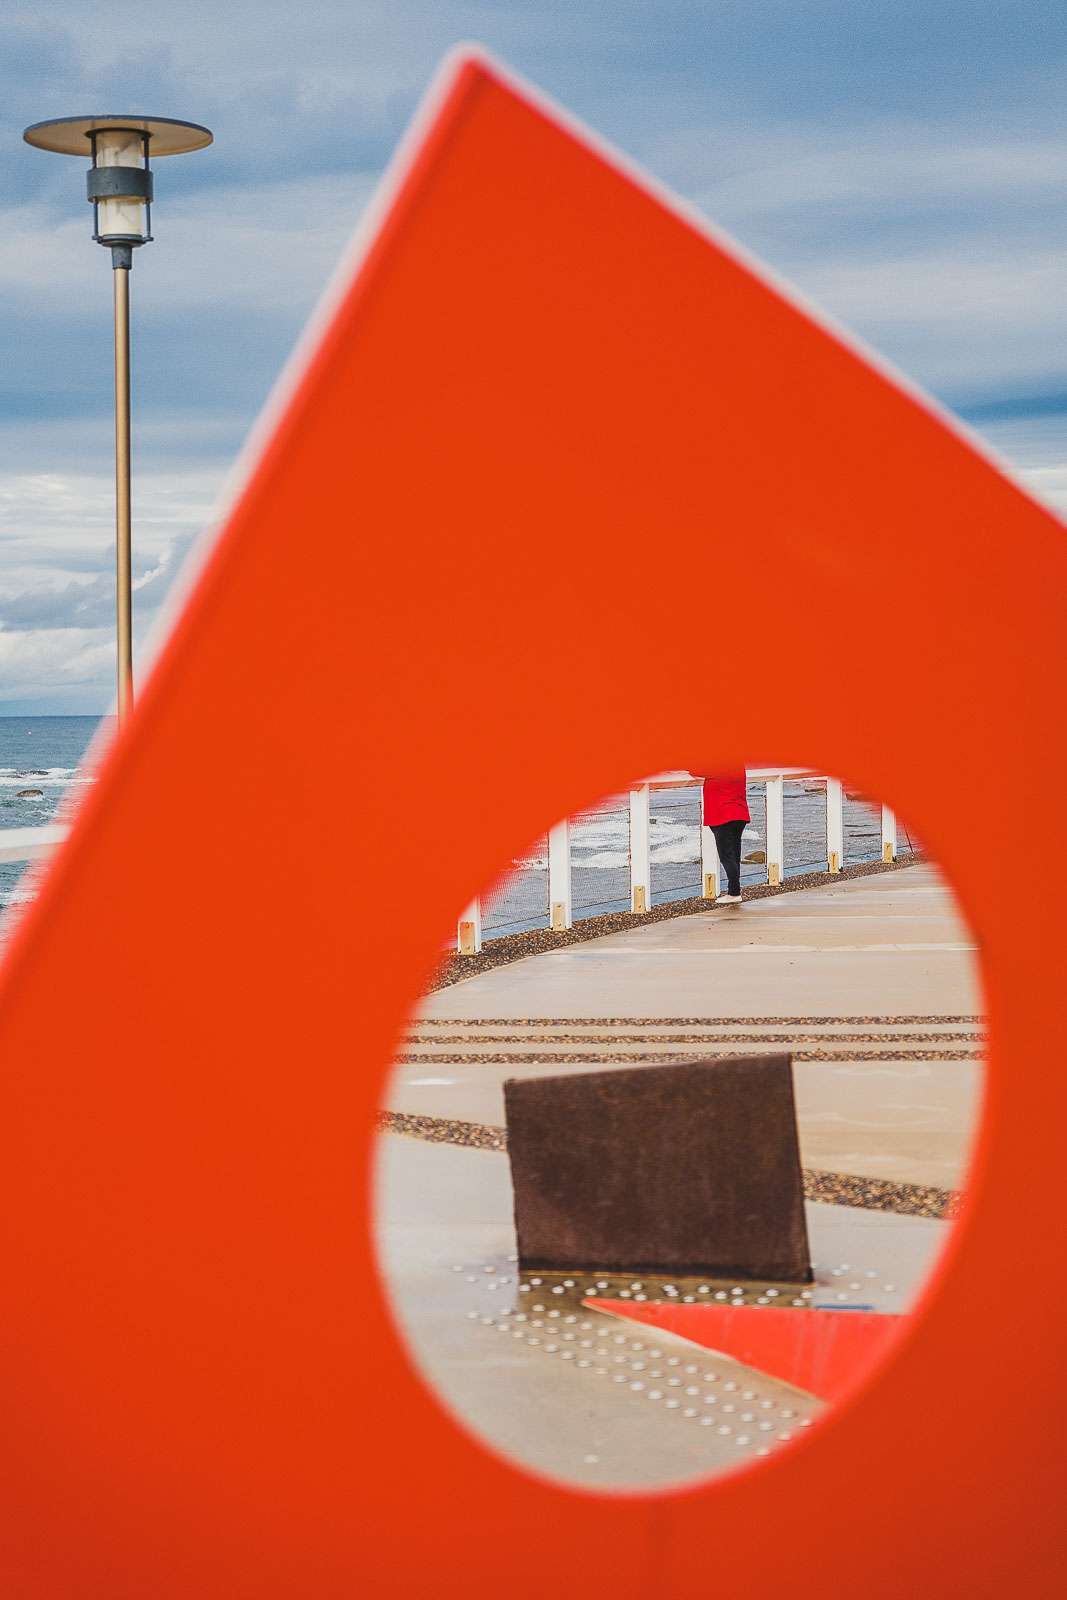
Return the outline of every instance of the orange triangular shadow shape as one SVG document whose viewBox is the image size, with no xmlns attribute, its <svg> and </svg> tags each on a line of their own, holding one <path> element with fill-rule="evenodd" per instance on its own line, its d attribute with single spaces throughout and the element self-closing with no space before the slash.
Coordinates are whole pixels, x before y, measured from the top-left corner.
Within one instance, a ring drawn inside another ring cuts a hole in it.
<svg viewBox="0 0 1067 1600">
<path fill-rule="evenodd" d="M 826 1400 L 840 1399 L 883 1354 L 902 1328 L 900 1316 L 866 1311 L 780 1308 L 775 1307 L 644 1304 L 610 1300 L 588 1300 L 590 1306 L 673 1333 Z"/>
</svg>

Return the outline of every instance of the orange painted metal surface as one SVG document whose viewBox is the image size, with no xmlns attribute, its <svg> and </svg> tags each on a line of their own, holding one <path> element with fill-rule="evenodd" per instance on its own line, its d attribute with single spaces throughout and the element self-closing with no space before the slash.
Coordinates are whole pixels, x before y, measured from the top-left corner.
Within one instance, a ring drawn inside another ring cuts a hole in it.
<svg viewBox="0 0 1067 1600">
<path fill-rule="evenodd" d="M 1062 729 L 1065 530 L 928 409 L 523 94 L 474 61 L 461 65 L 378 233 L 308 359 L 134 714 L 4 965 L 0 1009 L 3 1311 L 0 1582 L 18 1598 L 542 1594 L 546 1561 L 624 1596 L 776 1595 L 786 1549 L 793 1594 L 825 1593 L 830 1535 L 834 1572 L 857 1575 L 867 1598 L 1057 1592 L 1063 1551 L 1062 1489 L 1063 1159 L 1067 1080 L 1047 1052 L 1060 1033 L 1067 860 L 1051 849 L 1021 927 L 1015 886 L 989 854 L 1009 770 L 1015 811 L 1062 835 L 1067 758 Z M 991 1037 L 986 1113 L 967 1207 L 932 1289 L 878 1375 L 787 1454 L 682 1494 L 598 1498 L 534 1479 L 489 1453 L 443 1411 L 408 1361 L 376 1280 L 369 1192 L 376 1106 L 391 1054 L 463 906 L 553 821 L 685 755 L 715 768 L 773 760 L 837 772 L 896 807 L 946 867 L 982 945 Z M 691 582 L 691 608 L 648 603 L 665 559 Z M 1005 1273 L 1041 1292 L 1020 1317 L 991 1316 Z M 340 815 L 323 817 L 319 769 L 348 794 Z M 745 695 L 708 693 L 717 660 Z M 713 626 L 707 595 L 737 597 Z"/>
<path fill-rule="evenodd" d="M 673 1333 L 829 1401 L 844 1396 L 884 1353 L 903 1327 L 901 1316 L 882 1313 L 777 1307 L 687 1305 L 655 1302 L 644 1304 L 593 1298 L 586 1303 L 598 1309 Z"/>
</svg>

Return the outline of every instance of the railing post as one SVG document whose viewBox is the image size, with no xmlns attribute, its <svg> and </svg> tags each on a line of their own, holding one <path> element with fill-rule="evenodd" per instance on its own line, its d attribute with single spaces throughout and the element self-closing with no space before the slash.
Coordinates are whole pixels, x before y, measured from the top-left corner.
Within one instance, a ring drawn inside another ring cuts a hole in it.
<svg viewBox="0 0 1067 1600">
<path fill-rule="evenodd" d="M 890 863 L 896 859 L 897 847 L 897 832 L 895 815 L 889 807 L 883 805 L 881 809 L 881 828 L 882 858 L 883 862 Z"/>
<path fill-rule="evenodd" d="M 636 914 L 644 913 L 651 908 L 650 871 L 650 791 L 647 783 L 630 790 L 630 849 L 631 911 Z"/>
<path fill-rule="evenodd" d="M 781 885 L 784 873 L 784 780 L 781 776 L 766 779 L 766 849 L 767 881 L 770 886 Z"/>
<path fill-rule="evenodd" d="M 550 922 L 551 928 L 556 931 L 572 928 L 573 922 L 571 859 L 569 821 L 565 819 L 550 830 L 548 837 Z"/>
<path fill-rule="evenodd" d="M 839 873 L 844 865 L 844 833 L 843 786 L 840 780 L 828 777 L 826 781 L 826 841 L 828 869 L 831 874 Z"/>
<path fill-rule="evenodd" d="M 475 898 L 466 909 L 458 923 L 457 946 L 460 954 L 470 956 L 475 955 L 482 950 L 482 912 L 480 898 Z"/>
<path fill-rule="evenodd" d="M 720 864 L 713 829 L 709 826 L 702 826 L 701 832 L 702 880 L 703 885 L 702 897 L 714 901 L 718 896 L 720 888 Z"/>
</svg>

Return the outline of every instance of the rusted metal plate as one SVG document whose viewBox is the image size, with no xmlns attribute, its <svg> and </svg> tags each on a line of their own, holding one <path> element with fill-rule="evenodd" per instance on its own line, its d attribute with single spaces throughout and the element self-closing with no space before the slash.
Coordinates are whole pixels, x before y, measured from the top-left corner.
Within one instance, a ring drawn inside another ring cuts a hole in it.
<svg viewBox="0 0 1067 1600">
<path fill-rule="evenodd" d="M 805 1219 L 790 1056 L 774 1055 L 506 1081 L 504 1089 L 519 1257 L 523 1269 L 638 1270 L 810 1282 L 812 1277 Z"/>
</svg>

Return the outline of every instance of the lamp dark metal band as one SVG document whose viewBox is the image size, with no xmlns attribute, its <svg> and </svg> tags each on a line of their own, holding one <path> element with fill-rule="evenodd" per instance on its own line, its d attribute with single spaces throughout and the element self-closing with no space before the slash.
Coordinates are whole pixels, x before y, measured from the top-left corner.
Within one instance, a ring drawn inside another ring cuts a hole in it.
<svg viewBox="0 0 1067 1600">
<path fill-rule="evenodd" d="M 128 198 L 150 202 L 153 197 L 153 173 L 145 168 L 112 166 L 91 168 L 86 174 L 87 197 L 90 202 L 112 198 Z"/>
</svg>

